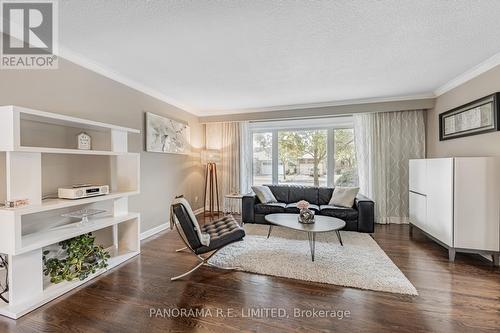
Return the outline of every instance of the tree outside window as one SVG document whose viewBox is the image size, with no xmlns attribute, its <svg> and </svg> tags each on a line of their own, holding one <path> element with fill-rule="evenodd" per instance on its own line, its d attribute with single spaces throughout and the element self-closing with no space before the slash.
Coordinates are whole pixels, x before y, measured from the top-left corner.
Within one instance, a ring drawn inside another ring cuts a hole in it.
<svg viewBox="0 0 500 333">
<path fill-rule="evenodd" d="M 253 184 L 262 184 L 271 183 L 273 179 L 273 149 L 277 149 L 277 172 L 275 176 L 279 183 L 326 186 L 328 176 L 333 177 L 332 183 L 339 186 L 358 186 L 358 180 L 353 129 L 336 129 L 329 131 L 325 129 L 299 130 L 279 130 L 263 133 L 256 132 L 253 136 L 253 151 L 254 155 L 253 172 Z M 334 154 L 335 166 L 328 166 L 327 159 L 329 154 Z M 277 147 L 273 147 L 273 135 L 277 135 Z M 333 147 L 328 147 L 328 142 L 333 142 Z M 335 168 L 329 171 L 328 167 Z M 334 136 L 329 141 L 329 136 Z"/>
</svg>

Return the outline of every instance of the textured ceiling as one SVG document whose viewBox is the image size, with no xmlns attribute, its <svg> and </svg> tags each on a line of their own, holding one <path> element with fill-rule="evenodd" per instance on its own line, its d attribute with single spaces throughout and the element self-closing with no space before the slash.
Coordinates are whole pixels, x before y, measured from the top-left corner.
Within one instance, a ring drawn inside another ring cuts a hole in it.
<svg viewBox="0 0 500 333">
<path fill-rule="evenodd" d="M 165 96 L 176 103 L 199 115 L 224 114 L 249 109 L 285 105 L 316 103 L 358 99 L 410 96 L 427 94 L 500 51 L 500 0 L 441 1 L 437 0 L 350 1 L 194 1 L 60 0 L 60 38 L 62 47 Z"/>
</svg>

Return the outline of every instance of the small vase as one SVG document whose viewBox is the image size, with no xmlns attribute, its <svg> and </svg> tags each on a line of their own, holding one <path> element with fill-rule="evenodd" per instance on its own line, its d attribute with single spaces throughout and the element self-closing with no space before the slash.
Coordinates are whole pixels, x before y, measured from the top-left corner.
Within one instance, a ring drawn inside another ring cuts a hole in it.
<svg viewBox="0 0 500 333">
<path fill-rule="evenodd" d="M 307 208 L 304 208 L 300 210 L 298 220 L 301 223 L 306 224 L 310 224 L 315 222 L 314 219 L 314 212 L 311 210 Z"/>
</svg>

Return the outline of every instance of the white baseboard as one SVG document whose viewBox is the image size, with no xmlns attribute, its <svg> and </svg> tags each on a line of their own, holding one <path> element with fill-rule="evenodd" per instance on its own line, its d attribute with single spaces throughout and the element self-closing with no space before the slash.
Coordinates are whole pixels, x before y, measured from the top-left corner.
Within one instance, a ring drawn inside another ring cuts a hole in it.
<svg viewBox="0 0 500 333">
<path fill-rule="evenodd" d="M 143 240 L 152 236 L 169 228 L 169 222 L 166 222 L 143 232 L 140 235 L 140 240 Z M 195 216 L 196 215 L 203 213 L 204 209 L 200 208 L 194 211 Z"/>
<path fill-rule="evenodd" d="M 140 236 L 140 240 L 143 240 L 152 236 L 169 228 L 169 223 L 164 223 L 159 225 L 141 233 Z"/>
</svg>

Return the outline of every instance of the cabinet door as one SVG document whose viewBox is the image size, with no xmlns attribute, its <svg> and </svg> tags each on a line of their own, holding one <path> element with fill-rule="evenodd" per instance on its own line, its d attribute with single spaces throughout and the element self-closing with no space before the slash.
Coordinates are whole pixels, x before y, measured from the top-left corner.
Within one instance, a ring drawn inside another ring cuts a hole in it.
<svg viewBox="0 0 500 333">
<path fill-rule="evenodd" d="M 427 175 L 426 168 L 427 170 L 427 159 L 414 159 L 409 161 L 409 187 L 410 191 L 422 194 L 426 194 L 426 189 Z"/>
<path fill-rule="evenodd" d="M 454 158 L 444 158 L 442 159 L 427 159 L 427 208 L 426 231 L 432 236 L 449 246 L 453 246 L 453 192 Z"/>
<path fill-rule="evenodd" d="M 427 214 L 426 203 L 427 199 L 424 195 L 412 192 L 410 192 L 409 197 L 409 208 L 410 222 L 421 229 L 426 231 L 426 220 Z"/>
<path fill-rule="evenodd" d="M 471 158 L 455 158 L 455 207 L 454 230 L 454 245 L 458 248 L 494 251 L 500 251 L 500 159 L 492 157 L 487 158 L 479 157 Z"/>
</svg>

